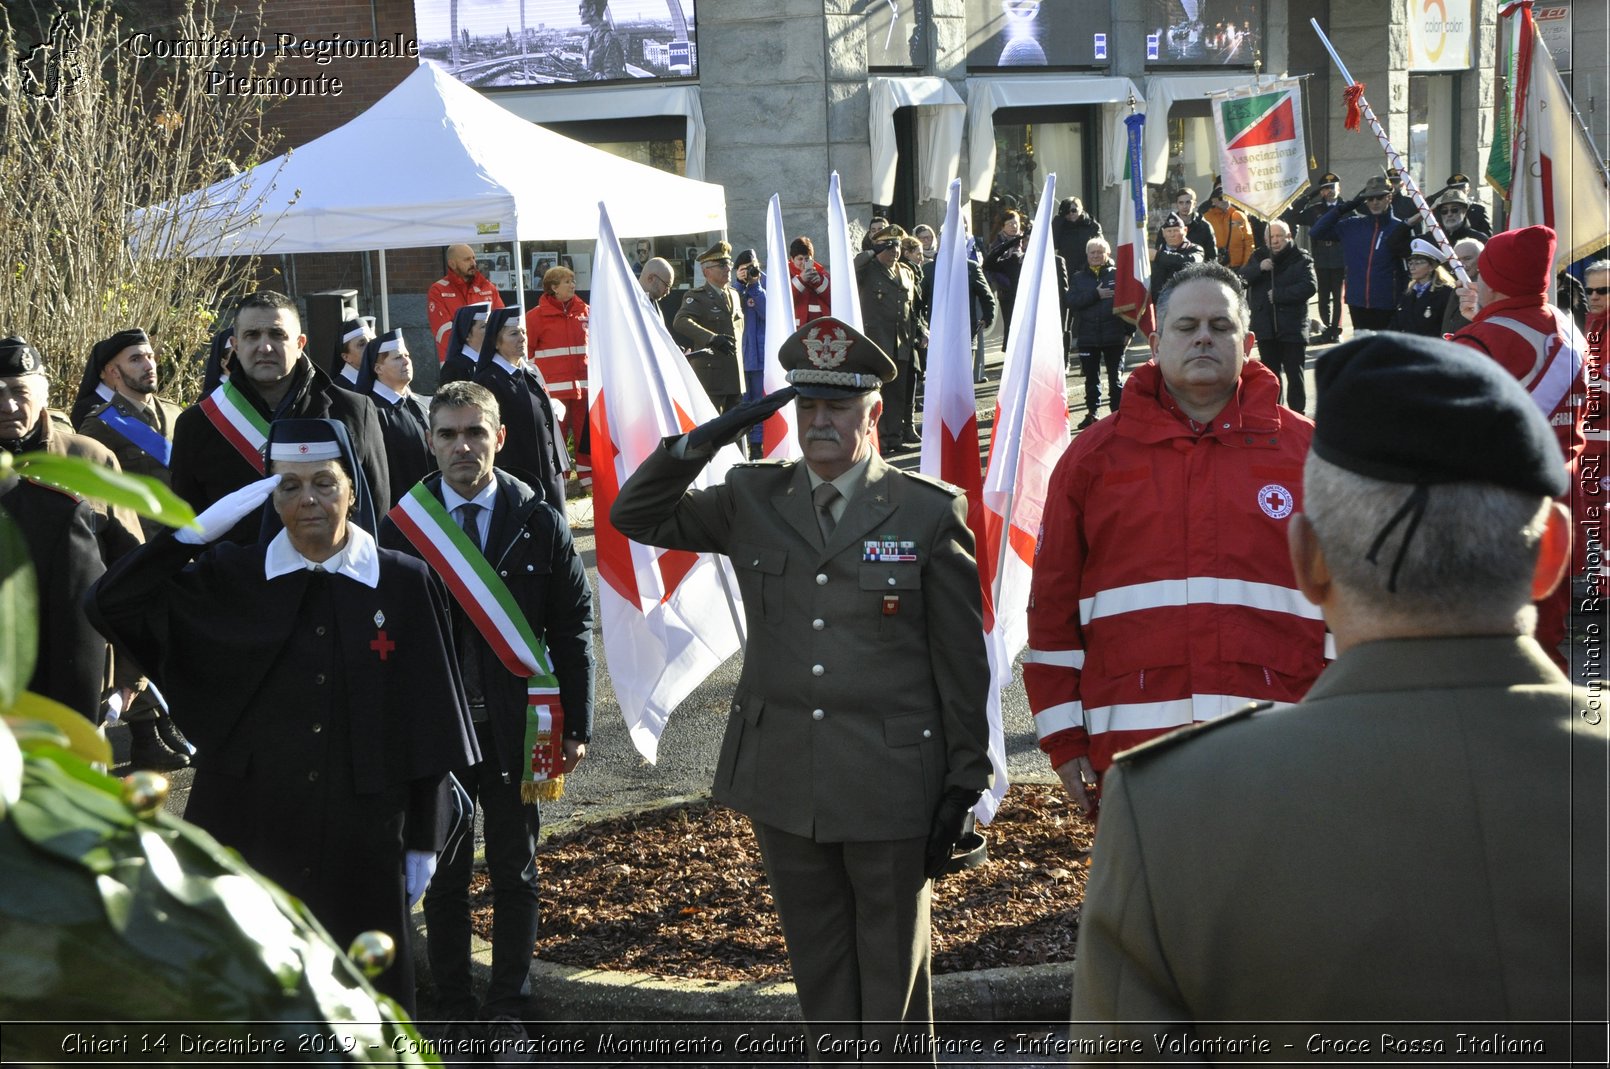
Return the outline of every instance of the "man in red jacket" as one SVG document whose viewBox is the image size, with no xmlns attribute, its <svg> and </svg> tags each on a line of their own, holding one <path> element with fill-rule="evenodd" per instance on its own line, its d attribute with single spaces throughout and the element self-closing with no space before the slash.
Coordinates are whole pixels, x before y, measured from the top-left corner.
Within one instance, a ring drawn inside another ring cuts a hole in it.
<svg viewBox="0 0 1610 1069">
<path fill-rule="evenodd" d="M 1494 234 L 1481 253 L 1475 285 L 1477 307 L 1469 324 L 1453 335 L 1452 340 L 1488 354 L 1522 383 L 1556 433 L 1571 484 L 1576 484 L 1578 464 L 1584 446 L 1583 427 L 1587 398 L 1586 367 L 1587 343 L 1567 313 L 1549 304 L 1547 297 L 1557 245 L 1553 229 L 1538 225 Z M 1565 639 L 1571 598 L 1570 583 L 1562 583 L 1538 605 L 1537 640 L 1561 669 L 1569 673 L 1568 662 L 1559 650 Z"/>
<path fill-rule="evenodd" d="M 1051 475 L 1033 578 L 1025 681 L 1039 741 L 1066 788 L 1088 815 L 1095 812 L 1094 788 L 1116 753 L 1193 722 L 1212 720 L 1257 700 L 1299 701 L 1325 664 L 1326 634 L 1319 611 L 1297 590 L 1286 546 L 1288 518 L 1301 509 L 1301 474 L 1313 422 L 1277 403 L 1279 381 L 1261 362 L 1246 360 L 1255 341 L 1248 329 L 1250 313 L 1238 279 L 1227 267 L 1211 262 L 1183 268 L 1159 295 L 1151 361 L 1134 372 L 1125 386 L 1119 410 L 1076 437 Z"/>
<path fill-rule="evenodd" d="M 494 310 L 505 307 L 500 293 L 479 269 L 474 252 L 467 244 L 460 243 L 449 246 L 445 254 L 447 274 L 429 287 L 427 306 L 429 325 L 438 350 L 439 362 L 446 360 L 448 342 L 456 310 L 468 304 L 489 302 Z"/>
</svg>

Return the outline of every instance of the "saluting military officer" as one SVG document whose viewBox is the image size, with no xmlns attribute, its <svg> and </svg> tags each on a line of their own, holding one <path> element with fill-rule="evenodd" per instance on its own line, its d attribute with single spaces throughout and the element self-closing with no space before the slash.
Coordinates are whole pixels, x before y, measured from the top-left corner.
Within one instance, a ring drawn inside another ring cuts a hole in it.
<svg viewBox="0 0 1610 1069">
<path fill-rule="evenodd" d="M 887 452 L 899 445 L 918 445 L 921 440 L 914 429 L 915 379 L 915 353 L 921 327 L 918 280 L 912 267 L 901 259 L 901 243 L 906 234 L 901 227 L 889 224 L 871 235 L 871 249 L 856 256 L 857 277 L 865 332 L 895 362 L 897 373 L 892 385 L 883 390 L 884 409 L 878 425 L 879 445 Z"/>
<path fill-rule="evenodd" d="M 931 1062 L 930 877 L 944 872 L 968 811 L 991 781 L 984 709 L 988 672 L 974 544 L 960 490 L 889 466 L 870 447 L 871 430 L 882 408 L 878 387 L 894 377 L 894 365 L 876 344 L 840 320 L 825 316 L 802 327 L 778 351 L 792 388 L 751 403 L 661 445 L 625 483 L 610 516 L 619 531 L 646 544 L 727 554 L 736 568 L 747 616 L 748 648 L 716 771 L 713 797 L 751 818 L 784 932 L 814 1061 L 856 1061 L 833 1053 L 862 1040 L 865 1061 L 900 1058 L 894 1040 L 903 1033 L 921 1061 Z M 734 467 L 720 486 L 687 490 L 714 453 L 784 404 L 795 391 L 803 460 Z"/>
<path fill-rule="evenodd" d="M 1550 426 L 1524 389 L 1496 362 L 1441 340 L 1387 332 L 1340 345 L 1319 361 L 1317 426 L 1304 473 L 1304 512 L 1291 516 L 1288 539 L 1297 586 L 1322 612 L 1339 654 L 1297 706 L 1257 706 L 1120 754 L 1109 776 L 1079 932 L 1071 1037 L 1097 1061 L 1124 1060 L 1116 1045 L 1137 1040 L 1152 1061 L 1158 1031 L 1210 1042 L 1221 1038 L 1306 1041 L 1346 1035 L 1325 1022 L 1451 1022 L 1417 1034 L 1454 1048 L 1454 1021 L 1512 1022 L 1503 1031 L 1538 1040 L 1565 1063 L 1604 1063 L 1603 1025 L 1572 1035 L 1564 1021 L 1603 1020 L 1606 992 L 1606 726 L 1589 694 L 1574 689 L 1533 638 L 1534 603 L 1558 583 L 1570 556 L 1564 465 Z"/>
<path fill-rule="evenodd" d="M 673 333 L 693 350 L 688 359 L 706 393 L 719 412 L 726 413 L 741 401 L 743 390 L 741 358 L 744 324 L 743 302 L 737 291 L 729 284 L 732 261 L 731 246 L 725 241 L 721 241 L 698 257 L 706 284 L 688 294 L 673 322 Z"/>
</svg>

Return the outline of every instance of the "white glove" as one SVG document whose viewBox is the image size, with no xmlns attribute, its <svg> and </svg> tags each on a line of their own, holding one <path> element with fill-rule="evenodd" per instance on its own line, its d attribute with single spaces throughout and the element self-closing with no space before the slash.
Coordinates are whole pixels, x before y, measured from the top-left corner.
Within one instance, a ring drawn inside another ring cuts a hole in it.
<svg viewBox="0 0 1610 1069">
<path fill-rule="evenodd" d="M 567 409 L 564 403 L 557 399 L 550 397 L 549 400 L 553 409 L 555 424 L 560 423 L 564 421 Z"/>
<path fill-rule="evenodd" d="M 225 496 L 204 510 L 197 518 L 196 523 L 200 530 L 192 528 L 180 528 L 176 535 L 178 541 L 193 545 L 202 545 L 216 540 L 224 535 L 243 519 L 257 510 L 270 496 L 282 477 L 275 474 L 253 482 Z"/>
<path fill-rule="evenodd" d="M 425 892 L 437 867 L 437 856 L 435 852 L 429 851 L 408 850 L 405 854 L 406 893 L 410 910 L 416 905 Z"/>
</svg>

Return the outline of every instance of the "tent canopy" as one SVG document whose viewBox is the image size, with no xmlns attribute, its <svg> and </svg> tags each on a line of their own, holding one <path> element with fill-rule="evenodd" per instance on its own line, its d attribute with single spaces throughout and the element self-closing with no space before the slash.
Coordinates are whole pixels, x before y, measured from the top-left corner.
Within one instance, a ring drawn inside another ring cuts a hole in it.
<svg viewBox="0 0 1610 1069">
<path fill-rule="evenodd" d="M 451 77 L 441 67 L 425 61 L 397 87 L 349 123 L 236 177 L 140 213 L 150 227 L 148 247 L 167 249 L 170 234 L 187 234 L 184 252 L 190 255 L 275 254 L 380 250 L 483 241 L 595 239 L 596 213 L 583 208 L 604 200 L 621 233 L 640 236 L 701 233 L 726 229 L 725 188 L 675 175 L 608 154 L 530 123 Z M 201 211 L 205 226 L 173 220 Z"/>
</svg>

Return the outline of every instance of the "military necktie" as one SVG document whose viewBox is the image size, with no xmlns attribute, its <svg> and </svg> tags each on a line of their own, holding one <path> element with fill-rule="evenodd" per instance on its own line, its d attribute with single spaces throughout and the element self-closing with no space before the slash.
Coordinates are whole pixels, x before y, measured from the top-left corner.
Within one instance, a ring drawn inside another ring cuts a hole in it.
<svg viewBox="0 0 1610 1069">
<path fill-rule="evenodd" d="M 824 545 L 829 541 L 836 523 L 832 513 L 832 505 L 841 495 L 837 488 L 830 482 L 825 482 L 818 485 L 812 493 L 813 502 Z"/>
</svg>

